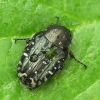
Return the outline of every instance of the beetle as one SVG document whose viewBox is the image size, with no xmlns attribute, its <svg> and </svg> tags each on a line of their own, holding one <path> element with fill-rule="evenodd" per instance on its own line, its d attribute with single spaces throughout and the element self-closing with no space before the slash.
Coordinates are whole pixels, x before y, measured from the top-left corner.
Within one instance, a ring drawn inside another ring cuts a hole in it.
<svg viewBox="0 0 100 100">
<path fill-rule="evenodd" d="M 78 63 L 82 64 L 86 68 L 87 66 L 75 58 L 74 54 L 72 52 L 69 48 L 69 46 L 71 43 L 72 38 L 71 31 L 67 28 L 63 26 L 58 25 L 59 16 L 58 18 L 57 16 L 57 20 L 56 24 L 53 24 L 49 26 L 44 30 L 37 33 L 33 36 L 31 38 L 15 39 L 15 43 L 18 40 L 26 40 L 26 46 L 24 50 L 20 60 L 18 64 L 18 70 L 17 68 L 18 76 L 18 77 L 22 84 L 26 85 L 29 89 L 33 90 L 40 86 L 43 83 L 49 79 L 55 74 L 63 68 L 63 64 L 65 60 L 68 56 L 68 54 L 69 54 L 71 58 L 75 59 Z"/>
</svg>

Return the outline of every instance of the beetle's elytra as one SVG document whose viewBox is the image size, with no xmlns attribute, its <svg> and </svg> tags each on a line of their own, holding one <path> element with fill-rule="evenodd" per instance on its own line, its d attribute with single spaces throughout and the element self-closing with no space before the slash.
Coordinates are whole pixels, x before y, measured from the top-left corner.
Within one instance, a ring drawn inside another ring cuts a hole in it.
<svg viewBox="0 0 100 100">
<path fill-rule="evenodd" d="M 70 30 L 63 26 L 61 26 L 57 24 L 54 24 L 48 27 L 43 31 L 41 31 L 34 35 L 32 38 L 28 39 L 27 40 L 26 46 L 24 50 L 18 65 L 18 76 L 20 81 L 30 89 L 33 90 L 37 88 L 39 86 L 46 81 L 57 72 L 63 68 L 63 63 L 66 58 L 67 58 L 68 54 L 69 54 L 71 58 L 73 58 L 78 62 L 86 67 L 86 65 L 85 65 L 75 58 L 75 57 L 71 51 L 70 49 L 69 51 L 69 46 L 71 42 L 72 39 Z M 14 39 L 17 40 L 23 40 L 23 39 Z"/>
</svg>

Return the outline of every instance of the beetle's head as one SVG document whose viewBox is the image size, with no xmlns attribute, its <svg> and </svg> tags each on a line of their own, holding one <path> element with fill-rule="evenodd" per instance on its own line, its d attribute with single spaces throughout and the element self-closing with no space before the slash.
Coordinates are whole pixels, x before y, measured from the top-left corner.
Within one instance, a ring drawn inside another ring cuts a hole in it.
<svg viewBox="0 0 100 100">
<path fill-rule="evenodd" d="M 45 37 L 52 43 L 57 46 L 61 48 L 65 48 L 68 47 L 71 42 L 72 39 L 70 30 L 63 26 L 53 25 L 52 25 L 48 27 L 45 32 Z"/>
</svg>

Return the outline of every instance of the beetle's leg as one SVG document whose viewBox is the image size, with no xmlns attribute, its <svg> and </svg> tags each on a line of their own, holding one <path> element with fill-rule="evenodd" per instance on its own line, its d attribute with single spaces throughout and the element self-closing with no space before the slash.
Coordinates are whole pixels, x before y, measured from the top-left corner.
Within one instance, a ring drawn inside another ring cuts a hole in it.
<svg viewBox="0 0 100 100">
<path fill-rule="evenodd" d="M 56 23 L 58 26 L 59 17 L 56 17 Z"/>
<path fill-rule="evenodd" d="M 31 38 L 18 38 L 14 39 L 15 41 L 15 43 L 20 40 L 25 40 L 26 42 Z"/>
<path fill-rule="evenodd" d="M 70 58 L 72 58 L 82 65 L 86 68 L 88 67 L 83 63 L 76 59 L 74 55 L 70 49 L 69 52 Z"/>
</svg>

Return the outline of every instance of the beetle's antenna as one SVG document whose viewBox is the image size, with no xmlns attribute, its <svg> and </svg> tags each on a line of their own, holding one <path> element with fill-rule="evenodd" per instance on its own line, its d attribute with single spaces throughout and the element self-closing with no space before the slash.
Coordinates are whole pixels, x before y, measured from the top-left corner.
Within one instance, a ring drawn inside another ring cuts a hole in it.
<svg viewBox="0 0 100 100">
<path fill-rule="evenodd" d="M 56 16 L 56 23 L 58 26 L 59 17 Z"/>
<path fill-rule="evenodd" d="M 69 54 L 71 58 L 72 58 L 85 67 L 86 70 L 87 66 L 83 63 L 76 59 L 74 55 L 71 50 L 69 50 Z"/>
</svg>

